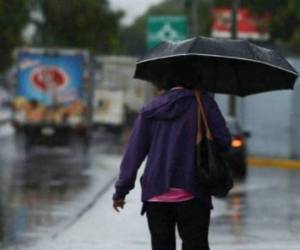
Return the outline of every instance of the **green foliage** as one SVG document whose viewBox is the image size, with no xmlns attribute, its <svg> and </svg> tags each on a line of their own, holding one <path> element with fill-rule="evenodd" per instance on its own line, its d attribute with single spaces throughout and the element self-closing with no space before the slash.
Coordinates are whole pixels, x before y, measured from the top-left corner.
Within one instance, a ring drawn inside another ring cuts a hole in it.
<svg viewBox="0 0 300 250">
<path fill-rule="evenodd" d="M 300 46 L 299 48 L 300 40 L 300 2 L 297 0 L 289 0 L 286 7 L 277 12 L 272 21 L 271 30 L 272 37 L 277 40 L 283 43 L 287 49 L 299 55 L 300 55 Z"/>
<path fill-rule="evenodd" d="M 254 12 L 252 13 L 258 14 L 265 13 L 266 11 L 271 13 L 280 9 L 286 6 L 288 1 L 286 0 L 238 0 L 241 7 L 251 8 L 250 9 Z M 234 0 L 214 0 L 214 6 L 219 7 L 231 7 L 232 1 Z"/>
<path fill-rule="evenodd" d="M 45 0 L 41 2 L 41 9 L 44 15 L 45 21 L 41 26 L 39 30 L 41 39 L 40 44 L 44 46 L 77 47 L 86 48 L 94 52 L 103 53 L 113 53 L 118 51 L 120 47 L 119 30 L 119 21 L 122 16 L 122 12 L 114 12 L 110 10 L 107 0 Z"/>
<path fill-rule="evenodd" d="M 300 0 L 239 0 L 240 6 L 243 7 L 250 8 L 253 14 L 259 16 L 266 13 L 270 14 L 271 19 L 269 24 L 263 21 L 258 25 L 263 29 L 269 26 L 271 35 L 271 40 L 283 46 L 291 52 L 300 55 Z M 193 0 L 165 0 L 164 2 L 149 9 L 145 14 L 138 18 L 134 24 L 128 28 L 124 29 L 123 36 L 125 46 L 124 47 L 125 51 L 132 54 L 140 54 L 145 51 L 146 37 L 146 21 L 148 16 L 153 15 L 161 15 L 184 14 L 187 16 L 190 21 L 190 26 L 192 26 L 191 18 L 191 14 L 193 6 Z M 216 7 L 231 7 L 232 1 L 234 0 L 223 0 L 201 1 L 199 0 L 198 21 L 200 35 L 209 35 L 212 20 L 211 13 L 211 8 Z"/>
<path fill-rule="evenodd" d="M 145 30 L 146 26 L 144 22 L 138 22 L 140 23 L 136 23 L 132 26 L 128 27 L 123 27 L 121 34 L 122 48 L 122 53 L 125 54 L 135 55 L 137 56 L 144 52 L 146 49 L 146 37 Z"/>
<path fill-rule="evenodd" d="M 192 3 L 193 0 L 185 1 L 187 0 L 167 0 L 159 4 L 153 6 L 145 13 L 136 19 L 134 23 L 129 27 L 123 28 L 122 36 L 122 40 L 124 43 L 123 52 L 128 54 L 139 55 L 146 51 L 146 30 L 147 20 L 149 16 L 170 15 L 182 15 L 187 16 L 189 22 L 191 27 L 192 19 L 191 14 L 193 6 Z M 204 35 L 208 35 L 210 32 L 211 17 L 210 10 L 210 3 L 203 1 L 199 1 L 198 12 L 199 34 Z"/>
<path fill-rule="evenodd" d="M 271 40 L 278 42 L 291 52 L 293 52 L 300 55 L 300 15 L 300 1 L 298 0 L 239 0 L 241 7 L 246 7 L 251 9 L 254 15 L 260 15 L 264 13 L 269 13 L 271 16 L 270 26 Z M 225 0 L 215 0 L 214 3 L 216 7 L 225 6 L 230 7 L 231 1 Z"/>
<path fill-rule="evenodd" d="M 122 32 L 123 52 L 127 54 L 135 55 L 139 55 L 146 50 L 146 32 L 147 18 L 152 15 L 184 15 L 184 9 L 178 7 L 178 5 L 174 4 L 169 0 L 157 5 L 152 6 L 145 14 L 139 17 L 135 20 L 134 24 L 129 27 L 124 27 Z"/>
<path fill-rule="evenodd" d="M 254 14 L 262 14 L 267 12 L 272 14 L 273 13 L 274 14 L 281 10 L 281 9 L 286 7 L 288 1 L 286 0 L 245 0 L 241 0 L 242 4 L 245 4 L 241 6 L 244 6 L 250 8 Z"/>
<path fill-rule="evenodd" d="M 21 33 L 24 27 L 29 19 L 27 5 L 25 0 L 0 0 L 0 45 L 1 43 L 0 50 L 0 72 L 8 68 L 12 59 L 12 52 L 15 47 L 22 45 L 22 37 Z"/>
</svg>

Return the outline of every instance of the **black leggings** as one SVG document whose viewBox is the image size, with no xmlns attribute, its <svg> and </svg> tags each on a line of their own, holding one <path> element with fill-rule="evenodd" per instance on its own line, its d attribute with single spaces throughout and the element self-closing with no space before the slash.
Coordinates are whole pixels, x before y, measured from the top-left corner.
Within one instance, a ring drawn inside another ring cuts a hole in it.
<svg viewBox="0 0 300 250">
<path fill-rule="evenodd" d="M 146 213 L 151 236 L 152 250 L 176 250 L 175 227 L 177 225 L 179 234 L 182 241 L 182 250 L 209 250 L 208 234 L 210 219 L 210 208 L 206 207 L 197 199 L 193 199 L 187 201 L 175 203 L 151 202 L 146 202 Z"/>
</svg>

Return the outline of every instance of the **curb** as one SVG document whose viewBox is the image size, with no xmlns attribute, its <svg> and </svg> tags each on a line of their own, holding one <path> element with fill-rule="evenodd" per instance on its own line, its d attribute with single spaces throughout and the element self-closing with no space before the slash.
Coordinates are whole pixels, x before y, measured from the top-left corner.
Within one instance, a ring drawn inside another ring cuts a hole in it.
<svg viewBox="0 0 300 250">
<path fill-rule="evenodd" d="M 100 197 L 104 195 L 112 185 L 113 185 L 117 178 L 117 176 L 116 176 L 113 178 L 101 189 L 99 191 L 93 198 L 84 208 L 80 210 L 76 216 L 66 224 L 64 225 L 62 229 L 58 231 L 51 235 L 51 239 L 55 239 L 65 231 L 75 224 L 79 219 L 83 216 L 96 204 Z"/>
<path fill-rule="evenodd" d="M 247 163 L 252 167 L 267 167 L 272 168 L 287 169 L 300 170 L 300 160 L 279 159 L 271 158 L 250 157 L 249 157 L 247 160 Z"/>
</svg>

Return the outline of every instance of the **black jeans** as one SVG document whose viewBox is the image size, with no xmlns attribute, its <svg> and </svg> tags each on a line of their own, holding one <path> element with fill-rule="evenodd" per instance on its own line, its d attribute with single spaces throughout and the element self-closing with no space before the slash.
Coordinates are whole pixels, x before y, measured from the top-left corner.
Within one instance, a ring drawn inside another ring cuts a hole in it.
<svg viewBox="0 0 300 250">
<path fill-rule="evenodd" d="M 182 239 L 182 250 L 209 250 L 208 235 L 210 220 L 210 208 L 203 206 L 203 204 L 196 199 L 175 203 L 151 202 L 147 202 L 145 208 L 149 227 L 151 235 L 152 250 L 175 250 L 176 246 L 175 229 L 177 225 L 180 238 Z"/>
</svg>

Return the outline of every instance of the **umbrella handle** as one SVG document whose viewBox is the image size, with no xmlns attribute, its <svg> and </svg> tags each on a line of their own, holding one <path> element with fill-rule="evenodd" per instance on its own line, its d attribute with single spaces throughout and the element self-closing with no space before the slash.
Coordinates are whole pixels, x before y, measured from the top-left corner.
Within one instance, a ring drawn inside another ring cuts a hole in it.
<svg viewBox="0 0 300 250">
<path fill-rule="evenodd" d="M 213 140 L 213 137 L 208 125 L 207 118 L 204 109 L 202 101 L 202 93 L 200 90 L 196 90 L 194 91 L 197 102 L 197 133 L 196 140 L 198 144 L 202 139 L 201 120 L 203 121 L 205 132 L 206 139 Z"/>
</svg>

